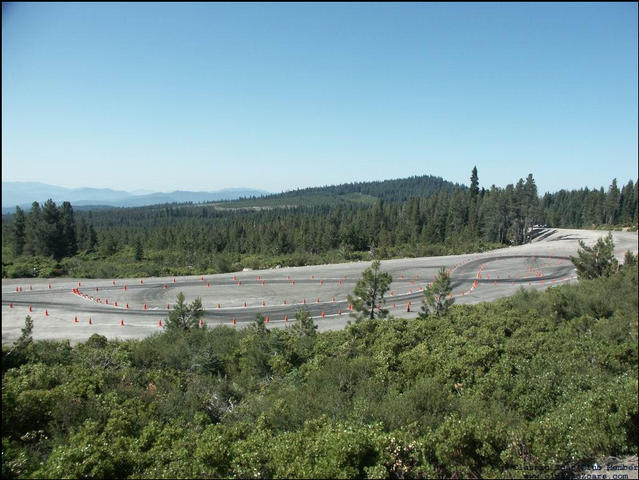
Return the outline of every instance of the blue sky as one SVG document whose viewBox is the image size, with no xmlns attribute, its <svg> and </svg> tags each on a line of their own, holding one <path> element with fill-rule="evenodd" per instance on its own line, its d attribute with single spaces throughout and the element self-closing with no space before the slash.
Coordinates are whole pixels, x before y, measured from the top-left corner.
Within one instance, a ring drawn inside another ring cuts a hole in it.
<svg viewBox="0 0 639 480">
<path fill-rule="evenodd" d="M 432 174 L 467 185 L 472 167 L 477 165 L 481 187 L 504 186 L 532 172 L 541 192 L 570 188 L 607 186 L 615 176 L 621 184 L 637 179 L 638 144 L 637 3 L 599 4 L 425 4 L 370 3 L 270 4 L 2 3 L 2 181 L 37 181 L 69 187 L 106 187 L 127 190 L 212 190 L 228 187 L 254 187 L 276 192 L 301 187 Z"/>
</svg>

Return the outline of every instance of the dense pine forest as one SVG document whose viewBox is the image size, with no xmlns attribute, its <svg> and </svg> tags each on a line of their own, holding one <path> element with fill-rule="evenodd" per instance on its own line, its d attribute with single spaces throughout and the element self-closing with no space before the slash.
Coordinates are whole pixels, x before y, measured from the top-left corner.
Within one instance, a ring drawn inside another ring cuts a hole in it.
<svg viewBox="0 0 639 480">
<path fill-rule="evenodd" d="M 269 330 L 259 316 L 252 327 L 240 330 L 227 327 L 166 330 L 143 340 L 111 341 L 95 333 L 87 342 L 72 346 L 66 341 L 32 341 L 27 320 L 21 339 L 12 347 L 2 349 L 2 478 L 532 478 L 579 478 L 579 468 L 609 456 L 637 455 L 638 415 L 637 266 L 635 256 L 627 256 L 626 264 L 602 277 L 539 292 L 523 290 L 498 302 L 449 307 L 445 313 L 408 320 L 399 318 L 360 320 L 339 331 L 318 333 L 312 320 L 301 311 L 291 328 Z"/>
<path fill-rule="evenodd" d="M 3 277 L 45 276 L 116 277 L 229 272 L 247 268 L 263 268 L 284 265 L 291 266 L 368 259 L 371 251 L 379 258 L 446 255 L 479 251 L 526 242 L 530 226 L 541 224 L 557 227 L 591 228 L 601 226 L 608 228 L 637 225 L 638 184 L 630 181 L 620 189 L 614 179 L 608 189 L 561 191 L 540 198 L 532 175 L 504 188 L 479 188 L 477 169 L 473 169 L 468 188 L 430 176 L 299 190 L 261 198 L 203 205 L 181 204 L 74 212 L 68 201 L 59 206 L 49 200 L 41 206 L 36 202 L 28 213 L 18 208 L 15 214 L 3 216 Z"/>
</svg>

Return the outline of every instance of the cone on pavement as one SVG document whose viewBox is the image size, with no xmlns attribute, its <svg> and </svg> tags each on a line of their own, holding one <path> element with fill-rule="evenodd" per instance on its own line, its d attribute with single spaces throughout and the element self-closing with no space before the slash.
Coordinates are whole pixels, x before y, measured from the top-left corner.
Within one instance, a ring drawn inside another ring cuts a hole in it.
<svg viewBox="0 0 639 480">
<path fill-rule="evenodd" d="M 125 324 L 124 325 L 124 321 L 125 320 L 121 319 L 120 326 L 122 326 L 122 328 Z"/>
<path fill-rule="evenodd" d="M 147 310 L 147 305 L 145 302 L 143 308 L 145 310 Z"/>
</svg>

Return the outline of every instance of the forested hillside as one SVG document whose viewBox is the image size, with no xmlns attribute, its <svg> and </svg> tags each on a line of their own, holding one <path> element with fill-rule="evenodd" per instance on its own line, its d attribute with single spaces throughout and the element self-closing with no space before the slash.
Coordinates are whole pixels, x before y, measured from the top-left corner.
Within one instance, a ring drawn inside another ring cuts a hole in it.
<svg viewBox="0 0 639 480">
<path fill-rule="evenodd" d="M 374 203 L 376 199 L 386 202 L 402 202 L 414 197 L 427 197 L 442 191 L 450 191 L 466 187 L 446 181 L 440 177 L 425 175 L 423 176 L 415 176 L 404 179 L 398 179 L 368 182 L 357 182 L 332 186 L 316 187 L 292 190 L 287 192 L 259 197 L 255 197 L 220 203 L 220 206 L 231 208 L 245 206 L 291 206 L 332 205 L 347 202 Z"/>
<path fill-rule="evenodd" d="M 3 348 L 2 405 L 2 474 L 4 478 L 291 478 L 529 478 L 531 467 L 539 478 L 566 478 L 579 463 L 591 465 L 605 456 L 637 455 L 639 428 L 638 408 L 637 267 L 635 259 L 610 276 L 541 291 L 522 291 L 507 299 L 473 306 L 452 306 L 445 315 L 413 319 L 361 320 L 340 331 L 317 333 L 312 323 L 300 320 L 289 329 L 266 329 L 263 319 L 243 331 L 227 327 L 167 331 L 139 341 L 110 341 L 98 335 L 72 348 L 67 341 L 31 342 L 28 329 L 14 348 Z"/>
<path fill-rule="evenodd" d="M 41 276 L 66 275 L 85 277 L 114 277 L 177 274 L 215 273 L 239 270 L 244 267 L 263 268 L 278 265 L 301 265 L 367 259 L 371 250 L 380 258 L 441 255 L 473 252 L 526 241 L 530 228 L 536 224 L 547 224 L 554 227 L 637 226 L 637 183 L 628 182 L 620 191 L 614 179 L 607 190 L 562 191 L 539 198 L 533 175 L 503 188 L 480 189 L 478 176 L 475 168 L 471 175 L 469 188 L 456 186 L 435 177 L 424 177 L 302 190 L 266 198 L 280 206 L 247 208 L 213 205 L 164 205 L 148 207 L 75 212 L 67 201 L 59 208 L 52 202 L 46 202 L 42 208 L 36 204 L 27 214 L 19 209 L 15 215 L 3 217 L 3 276 L 32 276 L 34 266 Z M 298 198 L 304 198 L 304 206 L 292 206 Z"/>
</svg>

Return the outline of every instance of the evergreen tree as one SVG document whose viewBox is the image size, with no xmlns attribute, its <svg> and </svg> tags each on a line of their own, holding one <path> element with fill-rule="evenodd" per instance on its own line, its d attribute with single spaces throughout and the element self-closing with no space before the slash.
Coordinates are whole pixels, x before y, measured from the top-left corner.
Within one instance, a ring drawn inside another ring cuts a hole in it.
<svg viewBox="0 0 639 480">
<path fill-rule="evenodd" d="M 16 213 L 14 223 L 14 251 L 16 256 L 19 256 L 23 254 L 25 243 L 25 216 L 23 211 L 20 207 L 16 207 Z"/>
<path fill-rule="evenodd" d="M 472 232 L 476 232 L 478 228 L 478 197 L 479 193 L 478 180 L 478 173 L 475 165 L 472 170 L 470 181 L 469 197 L 468 210 L 468 224 Z"/>
<path fill-rule="evenodd" d="M 450 279 L 445 267 L 441 268 L 432 284 L 428 285 L 424 292 L 424 299 L 420 314 L 420 318 L 425 318 L 432 314 L 439 317 L 445 314 L 455 300 L 450 296 L 452 289 Z"/>
<path fill-rule="evenodd" d="M 615 224 L 616 219 L 618 214 L 620 197 L 620 192 L 618 187 L 616 178 L 613 179 L 608 191 L 605 202 L 605 223 L 611 225 Z"/>
<path fill-rule="evenodd" d="M 142 260 L 143 256 L 143 248 L 141 240 L 137 238 L 134 245 L 134 258 L 137 262 L 138 261 Z"/>
<path fill-rule="evenodd" d="M 388 310 L 383 308 L 385 301 L 384 295 L 389 289 L 392 277 L 389 273 L 380 271 L 380 260 L 374 260 L 371 267 L 363 272 L 362 277 L 357 283 L 352 294 L 347 297 L 349 302 L 357 313 L 353 315 L 359 320 L 367 318 L 385 318 L 388 314 Z"/>
<path fill-rule="evenodd" d="M 90 252 L 94 251 L 95 248 L 98 243 L 98 237 L 97 233 L 92 225 L 89 225 L 88 230 L 88 236 L 87 251 Z"/>
<path fill-rule="evenodd" d="M 42 232 L 44 244 L 44 255 L 49 256 L 53 256 L 57 261 L 64 257 L 65 246 L 62 236 L 62 227 L 60 221 L 60 212 L 54 202 L 49 198 L 43 206 L 41 214 L 42 222 Z"/>
<path fill-rule="evenodd" d="M 618 270 L 618 262 L 614 255 L 614 242 L 610 231 L 607 236 L 599 239 L 593 247 L 587 247 L 583 241 L 579 241 L 580 248 L 577 253 L 576 257 L 571 256 L 570 258 L 577 270 L 578 277 L 581 279 L 589 279 L 598 278 L 604 276 L 609 276 Z"/>
<path fill-rule="evenodd" d="M 185 298 L 184 293 L 178 292 L 176 304 L 170 313 L 165 325 L 167 329 L 174 330 L 188 330 L 199 327 L 199 322 L 203 317 L 205 312 L 202 306 L 201 300 L 198 296 L 189 306 L 184 302 Z"/>
<path fill-rule="evenodd" d="M 26 219 L 25 238 L 25 246 L 24 250 L 27 255 L 43 255 L 45 252 L 44 241 L 41 223 L 41 211 L 39 203 L 36 200 L 32 205 L 31 209 L 28 214 Z"/>
<path fill-rule="evenodd" d="M 76 236 L 76 224 L 74 218 L 73 209 L 69 201 L 64 201 L 61 207 L 59 218 L 60 218 L 61 230 L 61 243 L 62 241 L 61 250 L 64 257 L 71 257 L 77 254 L 78 248 L 78 244 Z"/>
<path fill-rule="evenodd" d="M 295 316 L 296 318 L 296 322 L 291 329 L 293 334 L 298 337 L 307 337 L 316 335 L 318 326 L 314 322 L 312 317 L 307 309 L 304 308 L 297 311 Z"/>
</svg>

